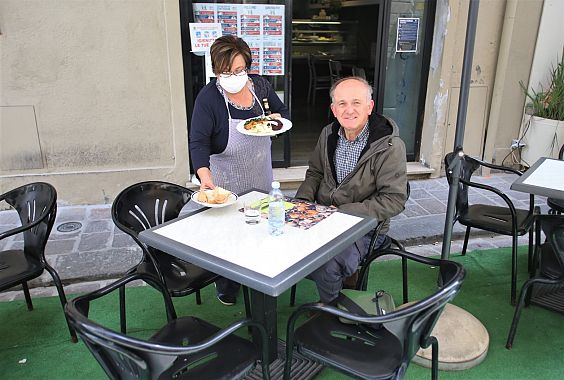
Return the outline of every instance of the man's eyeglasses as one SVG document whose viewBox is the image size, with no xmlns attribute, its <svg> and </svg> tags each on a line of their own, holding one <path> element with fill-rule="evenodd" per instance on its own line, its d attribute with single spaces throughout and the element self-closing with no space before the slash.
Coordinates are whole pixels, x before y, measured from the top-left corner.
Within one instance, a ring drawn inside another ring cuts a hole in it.
<svg viewBox="0 0 564 380">
<path fill-rule="evenodd" d="M 247 73 L 247 69 L 245 68 L 241 68 L 243 69 L 239 69 L 232 72 L 223 72 L 218 75 L 222 78 L 228 78 L 232 76 L 233 75 L 238 76 L 242 76 L 246 74 Z"/>
</svg>

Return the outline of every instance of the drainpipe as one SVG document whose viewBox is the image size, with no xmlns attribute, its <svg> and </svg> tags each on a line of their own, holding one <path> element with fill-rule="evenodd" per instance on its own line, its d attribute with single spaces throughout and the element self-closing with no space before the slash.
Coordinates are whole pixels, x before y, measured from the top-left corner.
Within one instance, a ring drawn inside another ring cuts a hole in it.
<svg viewBox="0 0 564 380">
<path fill-rule="evenodd" d="M 518 0 L 507 0 L 504 18 L 497 63 L 496 68 L 495 80 L 492 94 L 492 98 L 488 122 L 484 152 L 484 160 L 492 163 L 497 133 L 501 117 L 501 106 L 503 98 L 503 90 L 504 90 L 509 63 L 509 56 L 511 45 L 511 40 L 515 24 L 515 17 L 517 10 Z M 490 169 L 484 167 L 482 170 L 482 175 L 490 175 Z"/>
</svg>

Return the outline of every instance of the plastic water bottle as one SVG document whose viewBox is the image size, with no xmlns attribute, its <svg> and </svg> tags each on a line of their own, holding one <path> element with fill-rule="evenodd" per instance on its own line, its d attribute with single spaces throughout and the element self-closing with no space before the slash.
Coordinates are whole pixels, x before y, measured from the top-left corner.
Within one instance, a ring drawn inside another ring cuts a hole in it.
<svg viewBox="0 0 564 380">
<path fill-rule="evenodd" d="M 275 180 L 272 184 L 272 189 L 269 194 L 268 217 L 268 223 L 269 233 L 276 236 L 282 234 L 285 221 L 284 196 L 280 189 L 280 183 Z"/>
</svg>

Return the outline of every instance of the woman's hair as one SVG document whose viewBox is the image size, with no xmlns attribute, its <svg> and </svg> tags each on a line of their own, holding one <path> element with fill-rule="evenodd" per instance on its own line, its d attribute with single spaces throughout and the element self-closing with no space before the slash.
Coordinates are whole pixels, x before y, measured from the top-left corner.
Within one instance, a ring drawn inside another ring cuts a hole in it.
<svg viewBox="0 0 564 380">
<path fill-rule="evenodd" d="M 213 72 L 217 75 L 223 72 L 230 71 L 233 61 L 237 55 L 241 55 L 244 59 L 247 68 L 250 68 L 252 59 L 250 48 L 244 40 L 238 37 L 231 35 L 226 35 L 216 39 L 211 46 L 210 51 Z"/>
</svg>

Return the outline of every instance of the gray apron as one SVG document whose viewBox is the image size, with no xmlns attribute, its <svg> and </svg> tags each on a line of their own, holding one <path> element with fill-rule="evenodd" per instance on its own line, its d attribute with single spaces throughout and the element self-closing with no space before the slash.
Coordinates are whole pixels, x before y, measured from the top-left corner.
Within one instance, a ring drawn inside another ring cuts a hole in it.
<svg viewBox="0 0 564 380">
<path fill-rule="evenodd" d="M 241 120 L 231 118 L 227 97 L 224 92 L 224 98 L 229 117 L 229 134 L 227 146 L 222 153 L 216 154 L 210 156 L 210 168 L 214 185 L 222 187 L 237 194 L 253 188 L 269 191 L 273 179 L 271 159 L 271 141 L 270 137 L 261 137 L 244 135 L 236 130 L 236 127 Z M 252 94 L 262 109 L 262 105 L 252 89 L 250 88 Z"/>
</svg>

